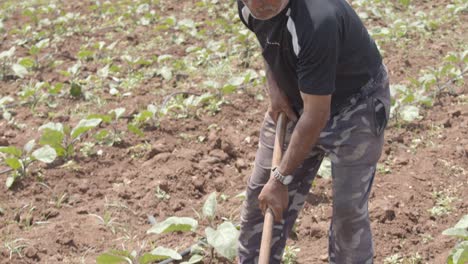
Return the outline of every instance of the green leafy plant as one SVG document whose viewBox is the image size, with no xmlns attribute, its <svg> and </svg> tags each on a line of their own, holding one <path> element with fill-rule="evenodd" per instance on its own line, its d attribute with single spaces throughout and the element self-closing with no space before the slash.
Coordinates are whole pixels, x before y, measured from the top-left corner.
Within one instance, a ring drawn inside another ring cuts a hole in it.
<svg viewBox="0 0 468 264">
<path fill-rule="evenodd" d="M 99 118 L 94 118 L 92 119 L 83 119 L 72 129 L 67 125 L 63 125 L 60 123 L 48 123 L 40 127 L 39 129 L 42 133 L 39 143 L 42 145 L 49 145 L 56 150 L 57 156 L 67 160 L 71 159 L 75 154 L 75 145 L 85 133 L 91 130 L 99 125 L 103 120 Z"/>
<path fill-rule="evenodd" d="M 162 261 L 170 258 L 176 260 L 181 260 L 182 256 L 175 251 L 171 249 L 160 247 L 158 247 L 150 252 L 145 253 L 134 251 L 130 252 L 126 250 L 113 250 L 103 254 L 99 255 L 96 259 L 97 264 L 117 264 L 121 263 L 130 264 L 146 264 L 153 263 L 157 261 Z"/>
<path fill-rule="evenodd" d="M 19 178 L 27 176 L 28 172 L 28 168 L 33 162 L 38 161 L 45 163 L 52 163 L 56 159 L 57 155 L 56 150 L 49 146 L 50 145 L 45 145 L 42 147 L 33 151 L 36 144 L 34 140 L 30 140 L 22 149 L 20 149 L 14 146 L 4 147 L 0 147 L 0 153 L 6 154 L 3 159 L 3 163 L 9 167 L 11 172 L 7 179 L 5 184 L 7 188 L 11 188 L 13 185 Z"/>
<path fill-rule="evenodd" d="M 468 262 L 468 215 L 464 215 L 454 227 L 444 230 L 442 234 L 455 237 L 459 239 L 459 241 L 451 251 L 449 256 L 447 260 L 447 264 L 463 264 Z"/>
<path fill-rule="evenodd" d="M 237 228 L 230 222 L 226 221 L 217 226 L 215 225 L 214 220 L 216 215 L 217 203 L 217 193 L 213 193 L 208 196 L 202 208 L 202 217 L 208 220 L 210 226 L 205 228 L 206 242 L 203 246 L 214 251 L 221 256 L 231 260 L 234 259 L 237 253 L 237 243 L 239 232 Z M 198 226 L 198 222 L 195 219 L 186 217 L 170 217 L 162 222 L 155 224 L 147 233 L 161 234 L 171 232 L 185 232 L 190 231 L 195 232 Z"/>
<path fill-rule="evenodd" d="M 118 144 L 122 142 L 123 135 L 123 131 L 120 131 L 117 127 L 119 121 L 122 116 L 125 112 L 125 108 L 117 108 L 108 112 L 108 114 L 92 114 L 88 116 L 88 119 L 101 119 L 103 123 L 109 125 L 110 129 L 105 128 L 98 131 L 93 137 L 100 143 L 109 146 L 113 146 L 114 144 Z"/>
</svg>

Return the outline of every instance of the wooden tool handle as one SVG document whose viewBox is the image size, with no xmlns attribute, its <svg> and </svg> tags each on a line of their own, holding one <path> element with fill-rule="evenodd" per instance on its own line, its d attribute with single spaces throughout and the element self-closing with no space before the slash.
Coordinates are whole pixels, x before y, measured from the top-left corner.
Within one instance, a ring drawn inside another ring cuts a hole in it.
<svg viewBox="0 0 468 264">
<path fill-rule="evenodd" d="M 258 264 L 267 264 L 269 263 L 271 248 L 272 235 L 274 223 L 274 216 L 272 211 L 269 207 L 265 213 L 261 244 L 260 251 L 259 260 Z M 284 144 L 284 140 L 286 132 L 287 119 L 284 113 L 280 113 L 277 121 L 276 128 L 275 142 L 274 147 L 272 161 L 272 167 L 275 167 L 279 165 L 281 161 L 283 152 L 282 149 Z"/>
</svg>

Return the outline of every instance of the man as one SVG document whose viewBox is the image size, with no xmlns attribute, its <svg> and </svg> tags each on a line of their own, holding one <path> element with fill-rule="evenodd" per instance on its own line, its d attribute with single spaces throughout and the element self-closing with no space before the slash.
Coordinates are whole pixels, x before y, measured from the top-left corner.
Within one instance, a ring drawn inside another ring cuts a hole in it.
<svg viewBox="0 0 468 264">
<path fill-rule="evenodd" d="M 332 162 L 333 194 L 333 215 L 329 232 L 329 262 L 340 264 L 373 264 L 373 248 L 367 204 L 376 168 L 376 163 L 380 157 L 383 143 L 383 131 L 387 124 L 390 101 L 388 76 L 378 49 L 355 12 L 345 0 L 238 0 L 239 14 L 242 21 L 258 37 L 264 59 L 271 103 L 260 132 L 260 143 L 256 156 L 254 170 L 248 181 L 247 196 L 242 208 L 239 259 L 240 263 L 257 263 L 263 223 L 263 213 L 269 207 L 274 212 L 275 222 L 270 263 L 279 263 L 290 231 L 304 202 L 324 155 L 328 155 Z M 275 133 L 275 123 L 280 112 L 284 112 L 290 120 L 286 142 L 287 148 L 278 168 L 271 168 L 271 163 Z M 271 170 L 274 176 L 270 178 Z"/>
</svg>

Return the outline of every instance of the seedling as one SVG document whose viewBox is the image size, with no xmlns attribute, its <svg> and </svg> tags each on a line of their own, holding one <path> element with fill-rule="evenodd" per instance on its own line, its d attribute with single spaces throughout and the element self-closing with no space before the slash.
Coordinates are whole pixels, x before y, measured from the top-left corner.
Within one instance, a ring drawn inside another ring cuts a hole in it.
<svg viewBox="0 0 468 264">
<path fill-rule="evenodd" d="M 75 146 L 77 142 L 79 142 L 80 138 L 89 131 L 98 126 L 102 121 L 101 119 L 97 118 L 91 119 L 84 119 L 79 122 L 77 126 L 72 129 L 67 125 L 64 126 L 60 123 L 48 123 L 40 127 L 38 131 L 42 131 L 42 135 L 40 139 L 39 143 L 43 145 L 49 145 L 54 148 L 56 152 L 58 157 L 62 157 L 64 160 L 68 160 L 74 157 L 75 153 Z"/>
<path fill-rule="evenodd" d="M 44 146 L 34 151 L 33 150 L 36 144 L 34 140 L 30 140 L 22 149 L 20 149 L 14 146 L 4 147 L 0 147 L 0 153 L 6 154 L 2 161 L 11 169 L 7 172 L 11 172 L 7 179 L 5 184 L 8 189 L 12 187 L 13 185 L 19 178 L 27 176 L 29 167 L 33 162 L 38 161 L 45 163 L 52 163 L 56 159 L 57 155 L 55 149 L 50 146 L 45 144 Z"/>
<path fill-rule="evenodd" d="M 205 245 L 211 252 L 216 251 L 219 255 L 232 260 L 237 254 L 237 241 L 239 234 L 239 232 L 235 226 L 230 222 L 224 222 L 218 226 L 215 226 L 214 221 L 216 215 L 217 203 L 217 194 L 212 192 L 208 197 L 203 206 L 202 211 L 202 216 L 209 221 L 210 226 L 205 229 L 205 233 L 207 241 Z M 170 217 L 162 222 L 160 222 L 155 224 L 147 233 L 160 234 L 174 232 L 186 232 L 188 231 L 195 232 L 198 227 L 198 221 L 192 218 L 186 217 Z"/>
<path fill-rule="evenodd" d="M 4 245 L 4 247 L 8 250 L 9 256 L 10 261 L 15 253 L 16 254 L 21 258 L 23 257 L 22 252 L 22 250 L 28 246 L 27 243 L 24 243 L 28 240 L 21 238 L 17 238 L 19 239 L 9 240 L 5 240 Z"/>
<path fill-rule="evenodd" d="M 463 264 L 468 262 L 468 215 L 464 215 L 460 220 L 454 227 L 444 230 L 442 234 L 450 236 L 456 237 L 460 240 L 452 250 L 447 260 L 447 264 Z"/>
</svg>

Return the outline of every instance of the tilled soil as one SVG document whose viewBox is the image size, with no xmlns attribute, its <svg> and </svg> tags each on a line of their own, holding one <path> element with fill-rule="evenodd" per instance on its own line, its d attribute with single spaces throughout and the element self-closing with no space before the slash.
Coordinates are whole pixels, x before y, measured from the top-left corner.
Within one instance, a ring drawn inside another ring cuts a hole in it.
<svg viewBox="0 0 468 264">
<path fill-rule="evenodd" d="M 234 197 L 244 190 L 246 180 L 252 169 L 258 140 L 258 130 L 268 104 L 245 91 L 228 97 L 230 102 L 216 115 L 205 114 L 189 119 L 164 119 L 157 129 L 145 132 L 145 137 L 141 138 L 126 133 L 121 143 L 113 147 L 98 146 L 103 155 L 79 156 L 70 162 L 32 168 L 31 175 L 20 182 L 11 190 L 0 192 L 0 263 L 94 263 L 97 255 L 111 249 L 139 250 L 146 241 L 145 250 L 160 246 L 183 250 L 198 240 L 203 232 L 163 235 L 145 234 L 150 227 L 149 215 L 160 221 L 170 216 L 185 216 L 196 217 L 206 197 L 213 191 L 226 195 L 220 202 L 216 223 L 225 218 L 238 223 L 241 199 Z M 386 257 L 396 254 L 405 257 L 420 255 L 423 263 L 442 264 L 457 240 L 441 235 L 443 230 L 454 225 L 468 210 L 467 195 L 468 151 L 468 105 L 465 86 L 456 93 L 443 94 L 433 108 L 424 111 L 422 120 L 406 125 L 393 121 L 386 132 L 386 144 L 370 199 L 370 209 L 376 256 L 375 263 L 383 263 Z M 331 214 L 331 181 L 318 177 L 288 245 L 299 248 L 298 263 L 325 263 L 327 251 L 327 232 Z M 439 55 L 451 50 L 451 43 L 433 44 L 427 53 L 418 50 L 405 60 L 403 52 L 386 46 L 391 53 L 386 59 L 392 80 L 399 81 L 408 74 L 403 68 L 412 73 L 437 60 Z M 164 98 L 150 93 L 153 83 L 143 83 L 132 98 L 117 100 L 110 98 L 105 110 L 121 107 L 133 110 Z M 38 132 L 31 129 L 21 133 L 6 125 L 6 121 L 0 120 L 0 145 L 22 146 L 31 138 L 38 138 Z M 14 111 L 18 120 L 35 129 L 46 121 L 46 117 L 34 115 L 28 107 L 17 107 Z M 70 106 L 76 102 L 64 99 L 52 121 L 69 122 Z M 429 212 L 436 204 L 435 194 L 450 200 L 447 214 L 434 216 Z M 71 40 L 62 50 L 66 67 L 73 62 L 65 58 L 79 49 Z M 18 86 L 13 82 L 1 82 L 2 95 L 14 94 Z M 40 78 L 59 80 L 60 76 L 45 72 Z M 128 39 L 129 45 L 135 38 L 144 37 L 144 32 L 136 32 L 134 38 Z M 19 23 L 23 17 L 12 17 L 7 23 Z M 21 246 L 21 256 L 8 249 Z M 209 224 L 200 219 L 200 231 Z M 124 124 L 116 129 L 126 130 Z M 73 9 L 81 10 L 78 4 Z M 39 106 L 36 112 L 44 110 Z"/>
</svg>

